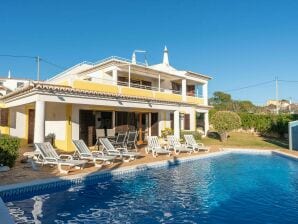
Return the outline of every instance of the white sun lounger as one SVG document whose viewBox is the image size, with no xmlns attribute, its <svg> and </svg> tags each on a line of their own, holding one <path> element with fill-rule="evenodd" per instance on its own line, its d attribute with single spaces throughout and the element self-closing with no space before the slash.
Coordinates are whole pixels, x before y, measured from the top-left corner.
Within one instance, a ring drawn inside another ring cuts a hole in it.
<svg viewBox="0 0 298 224">
<path fill-rule="evenodd" d="M 119 148 L 115 148 L 110 141 L 106 138 L 100 138 L 100 143 L 101 143 L 103 147 L 105 152 L 109 155 L 112 156 L 119 156 L 124 162 L 128 162 L 132 160 L 133 160 L 140 155 L 139 153 L 135 152 L 130 152 L 124 147 Z M 127 158 L 129 159 L 124 159 Z"/>
<path fill-rule="evenodd" d="M 193 136 L 194 135 L 184 135 L 184 136 L 186 143 L 187 148 L 190 148 L 197 151 L 204 151 L 208 152 L 209 150 L 209 148 L 207 147 L 205 147 L 203 143 L 197 143 Z"/>
<path fill-rule="evenodd" d="M 169 149 L 173 149 L 176 154 L 179 154 L 181 152 L 186 152 L 190 154 L 195 151 L 193 150 L 195 149 L 189 148 L 185 145 L 180 143 L 180 141 L 173 135 L 168 135 L 167 137 L 169 148 Z"/>
<path fill-rule="evenodd" d="M 90 151 L 89 149 L 83 140 L 72 140 L 76 150 L 75 151 L 74 156 L 78 156 L 81 159 L 85 159 L 93 162 L 96 167 L 101 167 L 103 166 L 101 165 L 108 164 L 113 161 L 116 157 L 117 156 L 112 156 L 106 155 L 101 151 Z M 97 163 L 100 162 L 102 163 Z"/>
<path fill-rule="evenodd" d="M 157 157 L 158 154 L 168 154 L 169 157 L 172 154 L 170 150 L 166 149 L 166 148 L 161 146 L 160 144 L 157 136 L 148 136 L 148 145 L 146 149 L 147 154 L 148 153 L 152 152 L 153 157 Z"/>
<path fill-rule="evenodd" d="M 46 143 L 35 143 L 36 150 L 38 155 L 36 163 L 38 163 L 44 165 L 50 164 L 51 165 L 57 165 L 60 173 L 66 174 L 70 171 L 62 169 L 62 166 L 68 166 L 69 168 L 76 167 L 82 169 L 87 162 L 86 160 L 73 160 L 73 157 L 70 155 L 62 154 L 58 155 L 56 151 L 53 147 L 49 142 L 44 142 Z"/>
</svg>

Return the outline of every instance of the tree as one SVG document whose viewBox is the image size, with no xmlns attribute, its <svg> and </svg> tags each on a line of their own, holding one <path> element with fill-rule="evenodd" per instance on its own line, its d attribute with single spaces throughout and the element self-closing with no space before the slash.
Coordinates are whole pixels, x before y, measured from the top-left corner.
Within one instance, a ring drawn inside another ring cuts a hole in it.
<svg viewBox="0 0 298 224">
<path fill-rule="evenodd" d="M 215 130 L 219 133 L 221 141 L 225 141 L 227 140 L 227 136 L 229 132 L 239 128 L 241 127 L 241 119 L 237 113 L 229 111 L 218 111 L 212 116 L 211 121 L 212 124 Z"/>
<path fill-rule="evenodd" d="M 217 91 L 213 93 L 213 97 L 210 99 L 210 103 L 213 105 L 223 104 L 224 103 L 228 103 L 232 101 L 231 95 L 220 91 Z"/>
</svg>

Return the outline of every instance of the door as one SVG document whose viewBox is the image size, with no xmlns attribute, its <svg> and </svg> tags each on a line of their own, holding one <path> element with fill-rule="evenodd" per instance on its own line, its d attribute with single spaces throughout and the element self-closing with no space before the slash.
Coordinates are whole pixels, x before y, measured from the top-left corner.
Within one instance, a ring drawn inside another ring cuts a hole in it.
<svg viewBox="0 0 298 224">
<path fill-rule="evenodd" d="M 83 140 L 89 146 L 90 146 L 94 145 L 96 140 L 95 129 L 95 116 L 92 110 L 80 110 L 79 115 L 79 138 Z"/>
<path fill-rule="evenodd" d="M 28 144 L 32 144 L 34 141 L 34 132 L 35 116 L 35 110 L 31 109 L 29 111 L 28 127 Z"/>
<path fill-rule="evenodd" d="M 151 113 L 151 136 L 158 136 L 159 132 L 158 134 L 159 131 L 158 126 L 158 113 Z"/>
</svg>

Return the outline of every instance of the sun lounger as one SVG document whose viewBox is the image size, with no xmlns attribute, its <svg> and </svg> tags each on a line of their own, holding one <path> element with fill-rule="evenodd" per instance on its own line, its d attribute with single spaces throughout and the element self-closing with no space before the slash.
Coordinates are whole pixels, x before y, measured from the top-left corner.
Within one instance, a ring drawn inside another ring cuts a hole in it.
<svg viewBox="0 0 298 224">
<path fill-rule="evenodd" d="M 169 149 L 173 149 L 176 154 L 179 154 L 181 152 L 186 152 L 190 154 L 195 151 L 193 150 L 195 149 L 189 148 L 185 145 L 180 143 L 180 142 L 174 135 L 170 135 L 168 136 L 167 137 L 168 142 L 169 146 Z"/>
<path fill-rule="evenodd" d="M 135 152 L 129 152 L 126 147 L 121 147 L 115 148 L 109 140 L 110 139 L 104 138 L 100 138 L 100 142 L 102 145 L 104 149 L 104 150 L 108 155 L 113 156 L 119 156 L 124 162 L 128 162 L 132 160 L 133 160 L 140 155 L 139 153 Z M 128 159 L 125 159 L 126 158 Z"/>
<path fill-rule="evenodd" d="M 160 144 L 157 136 L 149 136 L 148 139 L 148 145 L 146 149 L 147 154 L 148 153 L 152 152 L 153 157 L 157 157 L 158 154 L 168 154 L 169 157 L 172 154 L 170 150 L 166 149 L 166 148 L 161 146 Z"/>
<path fill-rule="evenodd" d="M 69 168 L 76 167 L 83 168 L 87 161 L 85 160 L 73 160 L 73 156 L 64 154 L 58 155 L 56 151 L 53 147 L 49 142 L 44 142 L 46 143 L 35 143 L 36 150 L 38 155 L 36 163 L 38 163 L 44 165 L 50 164 L 51 165 L 57 165 L 60 173 L 66 174 L 70 171 L 62 169 L 62 166 L 68 166 Z"/>
<path fill-rule="evenodd" d="M 80 158 L 81 159 L 85 159 L 93 162 L 96 167 L 102 167 L 103 163 L 108 164 L 113 161 L 116 157 L 117 156 L 112 156 L 106 155 L 101 151 L 90 151 L 89 149 L 83 140 L 72 140 L 76 150 L 75 151 L 74 156 L 76 156 Z M 99 162 L 101 163 L 98 163 Z"/>
<path fill-rule="evenodd" d="M 197 143 L 193 136 L 194 135 L 184 135 L 184 136 L 186 143 L 187 148 L 190 148 L 197 151 L 204 151 L 208 152 L 209 150 L 209 148 L 207 147 L 205 147 L 203 143 Z"/>
<path fill-rule="evenodd" d="M 110 140 L 110 141 L 113 145 L 117 147 L 117 146 L 124 147 L 125 147 L 125 142 L 127 134 L 126 132 L 122 133 L 118 133 L 117 137 L 115 141 Z"/>
<path fill-rule="evenodd" d="M 129 131 L 127 137 L 126 142 L 126 146 L 132 148 L 130 149 L 135 149 L 133 150 L 137 151 L 136 140 L 137 142 L 137 135 L 138 137 L 137 131 Z"/>
</svg>

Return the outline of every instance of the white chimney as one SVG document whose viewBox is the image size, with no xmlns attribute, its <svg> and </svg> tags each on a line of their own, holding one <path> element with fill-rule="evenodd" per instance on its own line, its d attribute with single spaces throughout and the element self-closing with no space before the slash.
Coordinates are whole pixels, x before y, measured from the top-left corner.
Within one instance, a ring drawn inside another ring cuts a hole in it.
<svg viewBox="0 0 298 224">
<path fill-rule="evenodd" d="M 136 55 L 135 50 L 132 55 L 132 64 L 136 64 Z"/>
<path fill-rule="evenodd" d="M 11 76 L 11 71 L 9 69 L 8 73 L 8 77 L 10 80 Z"/>
<path fill-rule="evenodd" d="M 163 64 L 167 66 L 169 66 L 169 64 L 168 51 L 166 45 L 164 49 L 163 60 Z"/>
</svg>

